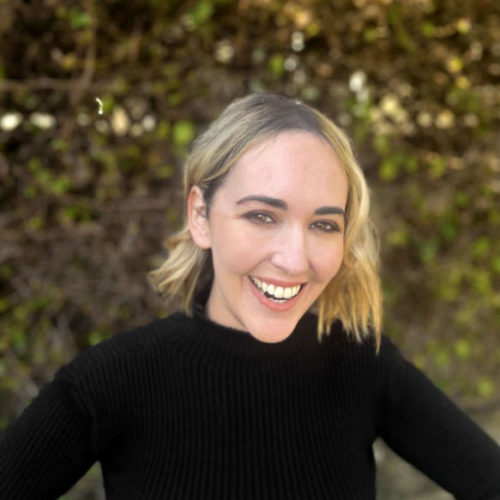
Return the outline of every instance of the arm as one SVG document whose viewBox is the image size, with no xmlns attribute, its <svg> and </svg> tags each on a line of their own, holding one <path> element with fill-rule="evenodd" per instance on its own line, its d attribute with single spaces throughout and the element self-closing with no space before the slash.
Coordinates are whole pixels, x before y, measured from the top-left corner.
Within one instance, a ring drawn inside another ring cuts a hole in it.
<svg viewBox="0 0 500 500">
<path fill-rule="evenodd" d="M 2 497 L 11 500 L 48 500 L 55 499 L 68 490 L 88 469 L 96 459 L 92 444 L 92 422 L 90 413 L 82 409 L 73 396 L 68 383 L 56 377 L 54 381 L 44 387 L 40 393 L 8 430 L 0 443 L 0 480 Z"/>
<path fill-rule="evenodd" d="M 449 399 L 439 390 L 412 364 L 404 360 L 397 351 L 398 358 L 390 386 L 388 401 L 388 416 L 382 426 L 381 436 L 393 450 L 459 499 L 475 500 L 500 499 L 500 447 L 480 428 Z"/>
</svg>

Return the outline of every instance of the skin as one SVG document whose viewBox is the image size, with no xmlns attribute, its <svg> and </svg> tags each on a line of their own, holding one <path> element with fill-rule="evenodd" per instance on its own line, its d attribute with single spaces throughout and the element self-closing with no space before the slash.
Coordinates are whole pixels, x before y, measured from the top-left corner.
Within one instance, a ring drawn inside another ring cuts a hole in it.
<svg viewBox="0 0 500 500">
<path fill-rule="evenodd" d="M 348 185 L 346 175 L 333 149 L 320 137 L 301 131 L 290 131 L 257 145 L 242 156 L 215 193 L 208 213 L 200 188 L 196 186 L 192 188 L 188 198 L 188 215 L 190 231 L 195 242 L 200 248 L 213 250 L 214 279 L 206 308 L 207 317 L 222 325 L 248 332 L 259 341 L 272 343 L 281 342 L 291 334 L 299 320 L 311 306 L 338 271 L 342 263 L 344 248 L 344 213 L 347 199 Z M 301 287 L 298 295 L 290 301 L 273 301 L 261 293 L 252 281 L 252 277 L 276 286 Z"/>
</svg>

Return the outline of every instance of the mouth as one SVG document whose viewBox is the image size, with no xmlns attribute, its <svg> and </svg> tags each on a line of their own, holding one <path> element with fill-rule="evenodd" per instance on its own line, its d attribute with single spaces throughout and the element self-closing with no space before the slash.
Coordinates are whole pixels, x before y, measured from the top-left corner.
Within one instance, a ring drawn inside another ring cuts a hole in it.
<svg viewBox="0 0 500 500">
<path fill-rule="evenodd" d="M 298 296 L 305 285 L 303 284 L 299 284 L 292 286 L 281 286 L 266 282 L 255 277 L 249 275 L 250 280 L 254 284 L 256 289 L 265 297 L 269 300 L 277 304 L 284 304 Z"/>
</svg>

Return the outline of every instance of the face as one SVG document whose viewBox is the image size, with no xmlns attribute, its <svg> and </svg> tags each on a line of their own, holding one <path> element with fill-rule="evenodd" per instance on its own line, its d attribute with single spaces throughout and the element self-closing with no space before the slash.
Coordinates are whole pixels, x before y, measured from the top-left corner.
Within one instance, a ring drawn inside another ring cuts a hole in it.
<svg viewBox="0 0 500 500">
<path fill-rule="evenodd" d="M 324 140 L 307 132 L 294 131 L 284 133 L 252 148 L 243 155 L 214 194 L 208 214 L 200 190 L 194 186 L 187 201 L 191 233 L 196 244 L 212 251 L 214 278 L 207 305 L 206 314 L 212 320 L 223 325 L 248 332 L 258 340 L 266 342 L 280 342 L 290 335 L 299 320 L 315 301 L 340 268 L 343 256 L 345 216 L 348 187 L 346 176 L 334 151 Z"/>
</svg>

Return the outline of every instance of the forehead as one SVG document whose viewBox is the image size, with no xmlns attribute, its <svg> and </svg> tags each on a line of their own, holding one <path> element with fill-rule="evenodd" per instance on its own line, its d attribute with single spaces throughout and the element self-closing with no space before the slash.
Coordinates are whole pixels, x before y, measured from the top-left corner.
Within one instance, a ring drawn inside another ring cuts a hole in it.
<svg viewBox="0 0 500 500">
<path fill-rule="evenodd" d="M 347 196 L 347 179 L 342 164 L 331 146 L 322 138 L 309 132 L 297 131 L 289 131 L 264 141 L 251 148 L 242 156 L 229 173 L 222 187 L 226 194 L 235 196 L 258 193 L 293 199 L 319 197 L 332 199 L 327 201 L 340 201 Z"/>
</svg>

